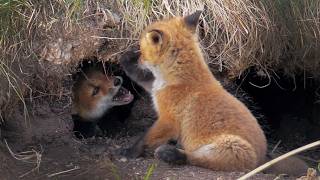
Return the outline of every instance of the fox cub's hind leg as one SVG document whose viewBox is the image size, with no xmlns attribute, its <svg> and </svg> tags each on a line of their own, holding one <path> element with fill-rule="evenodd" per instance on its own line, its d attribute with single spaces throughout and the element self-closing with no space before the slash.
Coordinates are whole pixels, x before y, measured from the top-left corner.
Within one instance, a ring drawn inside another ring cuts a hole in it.
<svg viewBox="0 0 320 180">
<path fill-rule="evenodd" d="M 153 80 L 154 82 L 154 77 L 151 71 L 147 69 L 141 67 L 141 66 L 138 61 L 140 56 L 139 50 L 136 48 L 126 52 L 121 56 L 120 60 L 120 64 L 123 69 L 127 75 L 128 76 L 134 81 L 141 86 L 147 91 L 150 92 L 152 88 Z"/>
<path fill-rule="evenodd" d="M 158 119 L 148 131 L 145 137 L 144 136 L 145 146 L 146 144 L 147 148 L 154 149 L 158 147 L 163 144 L 167 144 L 170 140 L 179 138 L 178 137 L 178 131 L 175 125 L 171 122 L 167 120 L 164 120 Z"/>
<path fill-rule="evenodd" d="M 199 166 L 219 171 L 242 171 L 249 170 L 254 168 L 258 165 L 259 161 L 257 157 L 256 153 L 253 147 L 246 141 L 240 137 L 231 135 L 225 135 L 215 138 L 213 143 L 204 145 L 194 151 L 190 152 L 187 150 L 178 149 L 173 146 L 163 145 L 156 149 L 154 156 L 168 163 L 173 164 L 180 164 L 188 162 L 193 165 Z"/>
<path fill-rule="evenodd" d="M 140 156 L 143 152 L 145 148 L 151 149 L 155 149 L 161 145 L 166 144 L 172 140 L 173 139 L 177 139 L 178 137 L 178 131 L 176 127 L 170 120 L 162 118 L 159 118 L 147 132 L 142 138 L 141 138 L 131 147 L 122 151 L 121 154 L 127 157 L 134 158 Z"/>
<path fill-rule="evenodd" d="M 184 150 L 180 149 L 173 145 L 167 144 L 163 144 L 165 145 L 162 145 L 155 150 L 155 157 L 158 159 L 160 159 L 165 162 L 171 164 L 177 164 L 181 165 L 182 164 L 186 164 L 187 162 L 187 155 Z"/>
</svg>

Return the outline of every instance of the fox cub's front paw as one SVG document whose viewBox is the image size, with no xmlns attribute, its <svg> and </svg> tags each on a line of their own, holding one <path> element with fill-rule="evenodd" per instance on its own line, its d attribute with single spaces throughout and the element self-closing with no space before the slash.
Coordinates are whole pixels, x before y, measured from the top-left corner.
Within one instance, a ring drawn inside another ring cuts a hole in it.
<svg viewBox="0 0 320 180">
<path fill-rule="evenodd" d="M 131 65 L 138 64 L 138 60 L 140 56 L 140 52 L 138 48 L 133 48 L 131 49 L 126 52 L 121 56 L 119 61 L 121 66 L 124 68 L 126 68 L 126 67 Z"/>
<path fill-rule="evenodd" d="M 133 159 L 138 158 L 141 154 L 141 152 L 134 148 L 130 147 L 131 148 L 124 148 L 119 150 L 119 155 L 122 156 L 126 157 L 127 158 Z"/>
</svg>

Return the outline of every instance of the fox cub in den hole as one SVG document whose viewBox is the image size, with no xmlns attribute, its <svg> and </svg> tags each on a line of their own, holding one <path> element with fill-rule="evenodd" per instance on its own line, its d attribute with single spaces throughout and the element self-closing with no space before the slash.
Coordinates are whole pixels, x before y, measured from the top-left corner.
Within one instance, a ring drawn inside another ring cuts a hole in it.
<svg viewBox="0 0 320 180">
<path fill-rule="evenodd" d="M 102 129 L 104 134 L 109 134 L 118 128 L 130 112 L 131 108 L 132 107 L 127 105 L 132 102 L 135 96 L 130 91 L 123 87 L 123 77 L 106 74 L 105 73 L 102 67 L 92 66 L 82 70 L 78 73 L 77 78 L 72 90 L 73 94 L 73 107 L 76 114 L 73 115 L 74 122 L 74 126 L 73 130 L 78 138 L 86 138 L 94 136 Z"/>
<path fill-rule="evenodd" d="M 196 30 L 201 11 L 198 11 L 186 17 L 177 17 L 156 22 L 148 26 L 142 34 L 140 41 L 140 52 L 130 51 L 124 54 L 120 61 L 120 63 L 127 75 L 143 87 L 151 94 L 155 108 L 158 114 L 158 119 L 142 138 L 137 141 L 131 148 L 121 150 L 121 154 L 127 157 L 134 158 L 140 156 L 146 148 L 155 149 L 155 157 L 168 163 L 179 164 L 187 163 L 215 170 L 230 171 L 243 171 L 253 169 L 266 161 L 267 142 L 264 133 L 256 120 L 246 106 L 224 89 L 212 74 L 204 59 L 197 39 Z M 172 140 L 176 140 L 181 148 L 168 144 Z"/>
</svg>

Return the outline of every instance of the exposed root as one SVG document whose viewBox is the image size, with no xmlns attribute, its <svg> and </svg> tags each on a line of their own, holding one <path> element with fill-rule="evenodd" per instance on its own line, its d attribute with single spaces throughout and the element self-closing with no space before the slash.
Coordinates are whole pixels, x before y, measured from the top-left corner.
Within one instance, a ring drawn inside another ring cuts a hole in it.
<svg viewBox="0 0 320 180">
<path fill-rule="evenodd" d="M 81 169 L 80 168 L 79 166 L 74 166 L 74 168 L 67 170 L 62 171 L 54 173 L 48 175 L 49 178 L 59 175 L 63 174 L 77 170 Z"/>
<path fill-rule="evenodd" d="M 39 170 L 41 162 L 42 154 L 44 152 L 39 152 L 33 149 L 29 151 L 26 151 L 18 153 L 14 153 L 9 146 L 6 140 L 4 140 L 4 141 L 9 152 L 14 159 L 27 163 L 30 163 L 35 164 L 35 167 L 29 171 L 19 176 L 21 178 L 37 170 Z"/>
</svg>

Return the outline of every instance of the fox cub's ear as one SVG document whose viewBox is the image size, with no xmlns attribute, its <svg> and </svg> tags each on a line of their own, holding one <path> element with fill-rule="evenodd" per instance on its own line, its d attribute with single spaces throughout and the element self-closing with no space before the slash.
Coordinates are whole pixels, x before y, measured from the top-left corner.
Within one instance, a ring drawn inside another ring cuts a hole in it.
<svg viewBox="0 0 320 180">
<path fill-rule="evenodd" d="M 189 28 L 193 31 L 195 31 L 198 24 L 199 19 L 201 14 L 202 14 L 202 11 L 201 10 L 197 10 L 197 11 L 191 14 L 184 17 L 184 21 L 188 28 Z"/>
<path fill-rule="evenodd" d="M 163 33 L 159 30 L 153 30 L 149 31 L 146 35 L 146 37 L 149 42 L 150 43 L 154 45 L 159 45 L 161 46 L 163 42 Z"/>
</svg>

